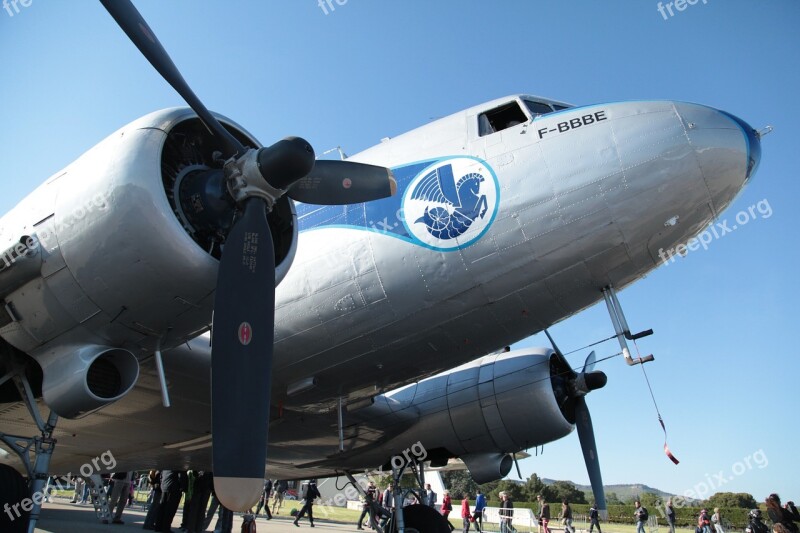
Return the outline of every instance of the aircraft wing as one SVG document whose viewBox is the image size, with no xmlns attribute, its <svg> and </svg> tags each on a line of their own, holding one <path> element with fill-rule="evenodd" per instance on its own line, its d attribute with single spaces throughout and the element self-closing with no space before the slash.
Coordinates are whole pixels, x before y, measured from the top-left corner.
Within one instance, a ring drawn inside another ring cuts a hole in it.
<svg viewBox="0 0 800 533">
<path fill-rule="evenodd" d="M 501 478 L 510 466 L 509 453 L 563 437 L 572 430 L 572 425 L 562 412 L 551 381 L 550 351 L 543 349 L 531 353 L 490 355 L 427 379 L 346 407 L 343 413 L 342 439 L 339 435 L 337 410 L 294 409 L 275 404 L 271 414 L 268 459 L 265 476 L 290 479 L 330 476 L 342 471 L 387 468 L 397 454 L 414 448 L 435 464 L 445 464 L 449 458 L 460 457 L 467 463 L 476 479 Z M 172 407 L 164 408 L 154 361 L 144 362 L 137 385 L 126 397 L 84 418 L 59 420 L 55 433 L 57 447 L 49 468 L 53 474 L 79 473 L 81 467 L 104 453 L 115 460 L 112 470 L 175 469 L 212 469 L 211 411 L 209 385 L 211 359 L 208 337 L 203 335 L 182 346 L 164 353 L 164 364 Z M 1 403 L 0 432 L 27 436 L 38 433 L 21 401 Z M 6 455 L 0 461 L 22 468 L 14 455 Z M 8 401 L 9 393 L 4 389 L 0 398 Z"/>
</svg>

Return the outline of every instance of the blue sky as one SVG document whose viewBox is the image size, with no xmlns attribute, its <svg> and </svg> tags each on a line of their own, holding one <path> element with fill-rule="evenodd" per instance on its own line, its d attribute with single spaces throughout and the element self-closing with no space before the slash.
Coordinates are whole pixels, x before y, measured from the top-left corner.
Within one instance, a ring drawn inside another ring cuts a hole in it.
<svg viewBox="0 0 800 533">
<path fill-rule="evenodd" d="M 160 2 L 140 0 L 137 4 L 193 88 L 209 108 L 234 118 L 267 145 L 289 134 L 306 136 L 319 152 L 340 145 L 351 154 L 436 118 L 502 95 L 524 92 L 580 104 L 631 99 L 670 99 L 703 103 L 733 113 L 758 128 L 771 124 L 776 130 L 764 139 L 762 163 L 754 180 L 722 218 L 733 222 L 738 213 L 759 202 L 770 207 L 771 217 L 756 216 L 702 250 L 695 251 L 622 292 L 620 297 L 632 329 L 654 328 L 656 334 L 639 342 L 642 352 L 657 356 L 646 368 L 669 432 L 669 445 L 682 463 L 675 467 L 662 453 L 663 436 L 640 368 L 629 368 L 618 358 L 602 364 L 610 384 L 589 397 L 606 484 L 640 482 L 675 493 L 703 489 L 752 493 L 760 501 L 772 490 L 791 500 L 800 498 L 797 455 L 800 364 L 796 355 L 798 223 L 797 125 L 800 121 L 798 70 L 800 4 L 794 0 L 755 2 L 744 0 L 701 0 L 664 19 L 654 1 L 404 1 L 347 0 L 326 15 L 315 0 L 252 2 Z M 4 73 L 0 91 L 0 161 L 4 161 L 0 212 L 5 212 L 36 186 L 120 126 L 153 110 L 184 104 L 143 59 L 97 2 L 33 2 L 12 15 L 0 9 L 0 42 Z M 523 473 L 588 483 L 577 437 L 573 434 L 522 463 Z M 611 335 L 612 327 L 604 307 L 596 306 L 551 328 L 565 352 Z M 601 357 L 618 351 L 611 341 L 597 348 Z M 514 346 L 546 345 L 546 338 L 538 336 Z M 577 367 L 586 351 L 569 356 Z"/>
</svg>

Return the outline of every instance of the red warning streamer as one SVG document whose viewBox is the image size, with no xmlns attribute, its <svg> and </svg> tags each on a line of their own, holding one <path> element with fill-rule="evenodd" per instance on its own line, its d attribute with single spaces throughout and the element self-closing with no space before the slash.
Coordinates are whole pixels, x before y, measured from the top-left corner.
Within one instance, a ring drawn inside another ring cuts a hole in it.
<svg viewBox="0 0 800 533">
<path fill-rule="evenodd" d="M 665 436 L 664 449 L 666 455 L 675 465 L 679 465 L 679 461 L 671 452 L 667 444 L 667 434 L 666 429 L 655 399 L 654 394 L 645 370 L 644 368 L 644 364 L 640 364 L 645 379 L 658 416 L 658 420 L 661 426 Z M 634 340 L 634 345 L 636 348 L 637 354 L 641 361 L 641 356 L 639 352 L 638 346 Z"/>
</svg>

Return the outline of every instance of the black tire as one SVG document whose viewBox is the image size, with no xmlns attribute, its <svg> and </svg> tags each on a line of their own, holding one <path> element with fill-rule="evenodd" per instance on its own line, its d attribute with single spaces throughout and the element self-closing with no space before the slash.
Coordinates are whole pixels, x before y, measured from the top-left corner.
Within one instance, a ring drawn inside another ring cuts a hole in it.
<svg viewBox="0 0 800 533">
<path fill-rule="evenodd" d="M 0 464 L 0 531 L 7 533 L 27 533 L 30 512 L 24 512 L 19 504 L 25 499 L 29 497 L 29 491 L 25 479 L 14 469 L 7 465 Z"/>
<path fill-rule="evenodd" d="M 417 504 L 408 506 L 403 508 L 403 513 L 405 530 L 413 529 L 421 533 L 451 533 L 447 520 L 437 511 L 426 505 Z"/>
</svg>

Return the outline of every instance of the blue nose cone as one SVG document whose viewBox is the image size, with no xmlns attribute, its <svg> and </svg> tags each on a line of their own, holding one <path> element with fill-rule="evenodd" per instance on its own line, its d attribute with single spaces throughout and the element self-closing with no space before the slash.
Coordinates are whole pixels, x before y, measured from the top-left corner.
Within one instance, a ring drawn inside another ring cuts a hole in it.
<svg viewBox="0 0 800 533">
<path fill-rule="evenodd" d="M 747 160 L 748 158 L 746 177 L 746 182 L 754 174 L 761 159 L 761 145 L 760 138 L 756 130 L 743 120 L 729 113 L 723 111 L 724 114 L 736 123 L 741 129 L 747 144 Z"/>
</svg>

